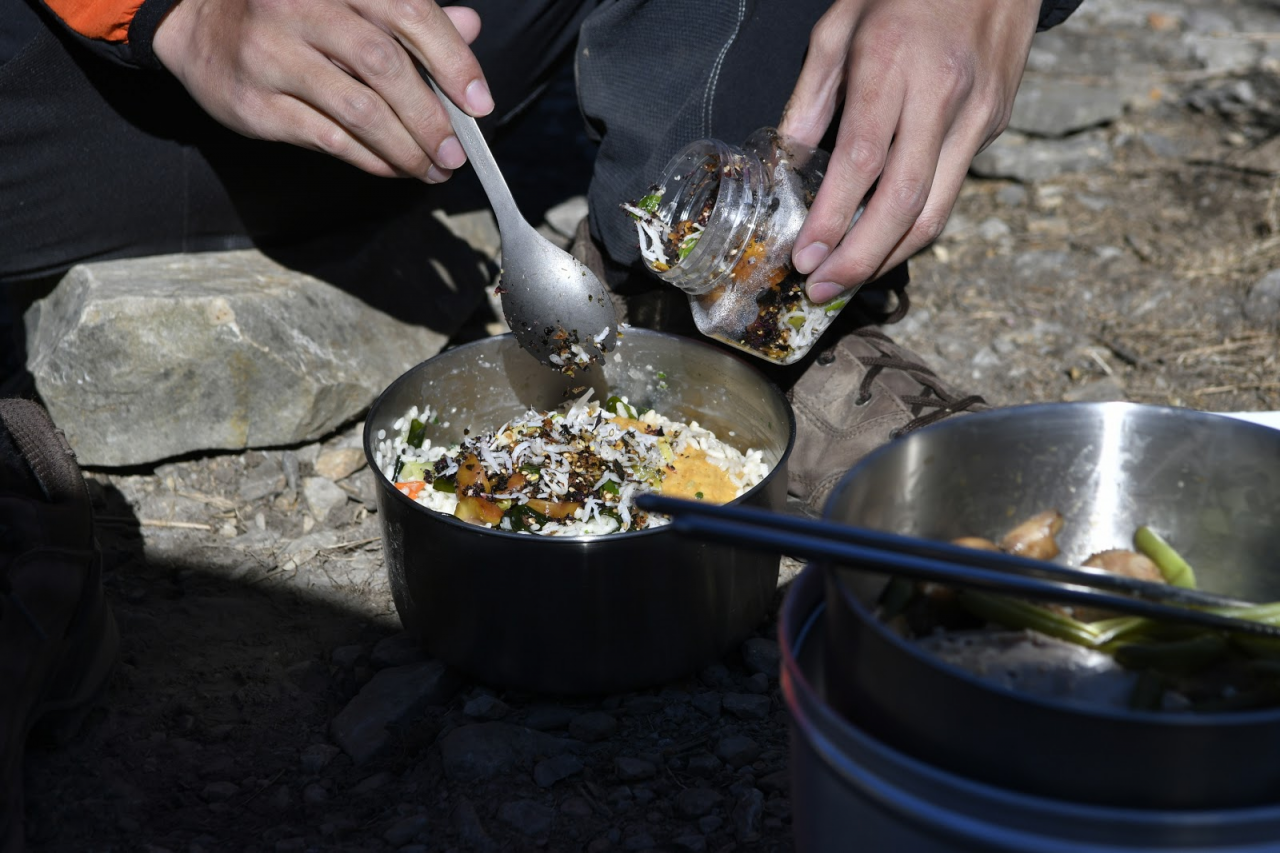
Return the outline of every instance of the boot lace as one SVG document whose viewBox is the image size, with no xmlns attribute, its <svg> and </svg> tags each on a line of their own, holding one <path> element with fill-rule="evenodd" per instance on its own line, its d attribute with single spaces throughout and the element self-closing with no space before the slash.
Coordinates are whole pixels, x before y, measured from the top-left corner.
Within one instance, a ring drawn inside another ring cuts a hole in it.
<svg viewBox="0 0 1280 853">
<path fill-rule="evenodd" d="M 899 399 L 912 408 L 913 419 L 889 434 L 894 439 L 963 411 L 986 405 L 985 399 L 979 395 L 956 396 L 948 391 L 934 372 L 924 364 L 907 359 L 895 352 L 895 345 L 891 338 L 871 326 L 854 329 L 854 334 L 869 342 L 881 355 L 857 357 L 867 370 L 860 384 L 856 405 L 863 405 L 871 399 L 873 382 L 885 370 L 904 371 L 923 387 L 923 393 L 915 395 L 899 395 Z M 909 300 L 903 284 L 891 288 L 897 300 L 896 307 L 879 320 L 886 325 L 896 323 L 904 317 L 909 309 Z"/>
</svg>

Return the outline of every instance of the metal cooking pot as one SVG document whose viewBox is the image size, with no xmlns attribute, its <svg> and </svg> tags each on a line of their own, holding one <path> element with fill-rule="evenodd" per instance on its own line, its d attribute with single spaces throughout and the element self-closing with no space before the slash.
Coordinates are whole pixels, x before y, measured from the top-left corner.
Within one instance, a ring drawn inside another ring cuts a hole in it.
<svg viewBox="0 0 1280 853">
<path fill-rule="evenodd" d="M 988 850 L 1009 853 L 1106 853 L 1193 850 L 1197 853 L 1257 853 L 1280 849 L 1280 805 L 1234 809 L 1189 810 L 1117 808 L 1028 795 L 982 783 L 919 760 L 874 737 L 831 706 L 825 678 L 827 611 L 822 570 L 810 565 L 793 584 L 780 612 L 781 688 L 791 717 L 790 794 L 794 843 L 800 853 L 844 851 L 931 853 L 969 853 Z"/>
<path fill-rule="evenodd" d="M 1196 568 L 1201 588 L 1262 602 L 1280 598 L 1280 431 L 1191 410 L 1114 403 L 1021 406 L 957 418 L 914 433 L 865 457 L 840 483 L 825 509 L 829 519 L 926 538 L 947 539 L 967 534 L 997 537 L 1014 523 L 1044 509 L 1058 508 L 1067 520 L 1059 539 L 1066 561 L 1078 563 L 1099 549 L 1129 546 L 1135 527 L 1147 523 L 1164 532 Z M 826 677 L 832 705 L 873 737 L 931 765 L 1009 789 L 1080 802 L 1148 808 L 1219 808 L 1278 802 L 1280 794 L 1280 709 L 1202 714 L 1116 710 L 1019 693 L 949 665 L 893 633 L 869 613 L 886 579 L 865 566 L 830 570 L 827 575 Z"/>
<path fill-rule="evenodd" d="M 661 528 L 594 537 L 547 537 L 483 528 L 428 509 L 405 496 L 376 472 L 378 509 L 393 597 L 402 622 L 435 657 L 492 685 L 565 694 L 632 690 L 680 677 L 708 664 L 742 641 L 765 616 L 776 591 L 778 557 L 747 548 L 690 543 Z M 738 501 L 781 511 L 786 502 L 786 464 L 796 429 L 790 406 L 778 388 L 744 360 L 697 340 L 628 328 L 604 365 L 570 378 L 551 371 L 520 349 L 510 334 L 450 349 L 407 371 L 373 403 L 366 422 L 363 445 L 373 468 L 378 440 L 412 405 L 432 404 L 441 414 L 441 423 L 428 425 L 427 436 L 433 443 L 455 442 L 465 430 L 490 430 L 529 408 L 553 409 L 592 386 L 599 401 L 616 394 L 678 420 L 695 420 L 740 449 L 759 448 L 773 468 L 767 478 Z"/>
</svg>

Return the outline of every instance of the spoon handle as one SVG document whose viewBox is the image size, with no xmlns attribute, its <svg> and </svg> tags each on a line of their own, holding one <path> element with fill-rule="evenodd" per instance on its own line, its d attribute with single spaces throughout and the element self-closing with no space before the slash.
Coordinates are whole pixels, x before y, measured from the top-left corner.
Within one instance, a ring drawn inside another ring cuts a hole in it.
<svg viewBox="0 0 1280 853">
<path fill-rule="evenodd" d="M 499 222 L 500 229 L 505 233 L 511 230 L 507 227 L 516 223 L 527 224 L 520 213 L 512 194 L 475 119 L 460 109 L 440 88 L 431 76 L 424 71 L 423 75 L 445 108 L 455 133 L 483 187 Z"/>
</svg>

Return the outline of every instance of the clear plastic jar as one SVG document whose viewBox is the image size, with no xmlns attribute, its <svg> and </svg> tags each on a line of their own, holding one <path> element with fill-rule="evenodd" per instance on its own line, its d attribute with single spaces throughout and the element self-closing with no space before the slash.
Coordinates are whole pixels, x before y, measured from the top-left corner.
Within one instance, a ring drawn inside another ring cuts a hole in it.
<svg viewBox="0 0 1280 853">
<path fill-rule="evenodd" d="M 623 206 L 638 222 L 642 255 L 651 272 L 688 293 L 695 323 L 702 333 L 777 364 L 789 364 L 805 356 L 848 301 L 847 293 L 823 304 L 812 302 L 804 292 L 804 278 L 790 265 L 793 244 L 821 182 L 828 159 L 827 153 L 782 137 L 774 128 L 761 128 L 738 147 L 710 138 L 692 143 L 669 162 L 659 182 L 637 204 Z"/>
</svg>

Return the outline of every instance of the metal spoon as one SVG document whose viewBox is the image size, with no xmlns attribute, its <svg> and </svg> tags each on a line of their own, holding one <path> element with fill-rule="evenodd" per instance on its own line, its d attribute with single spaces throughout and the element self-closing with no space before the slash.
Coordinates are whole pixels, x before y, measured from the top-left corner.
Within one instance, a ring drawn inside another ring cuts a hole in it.
<svg viewBox="0 0 1280 853">
<path fill-rule="evenodd" d="M 495 214 L 501 234 L 502 266 L 499 289 L 504 316 L 520 346 L 551 368 L 569 373 L 588 366 L 616 346 L 618 322 L 613 302 L 596 276 L 582 263 L 538 233 L 522 215 L 475 120 L 457 107 L 428 74 L 423 74 L 448 112 L 453 129 L 483 186 Z"/>
</svg>

